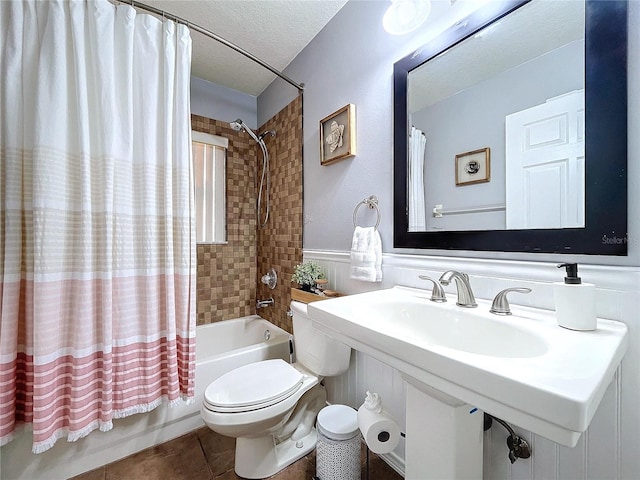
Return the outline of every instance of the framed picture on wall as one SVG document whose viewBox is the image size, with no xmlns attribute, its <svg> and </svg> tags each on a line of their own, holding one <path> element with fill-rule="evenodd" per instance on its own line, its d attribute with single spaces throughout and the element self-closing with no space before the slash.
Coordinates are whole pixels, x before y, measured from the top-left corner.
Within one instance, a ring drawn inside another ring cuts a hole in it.
<svg viewBox="0 0 640 480">
<path fill-rule="evenodd" d="M 455 178 L 456 186 L 463 186 L 488 182 L 490 181 L 490 147 L 480 149 L 455 155 Z"/>
<path fill-rule="evenodd" d="M 319 121 L 320 143 L 320 157 L 321 165 L 327 165 L 356 155 L 356 136 L 355 105 L 349 104 L 340 109 Z"/>
</svg>

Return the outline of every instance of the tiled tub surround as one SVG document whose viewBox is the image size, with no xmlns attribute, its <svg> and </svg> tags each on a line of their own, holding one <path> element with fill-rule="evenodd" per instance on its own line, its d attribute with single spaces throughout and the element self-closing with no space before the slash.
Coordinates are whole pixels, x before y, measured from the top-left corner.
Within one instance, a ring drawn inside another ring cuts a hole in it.
<svg viewBox="0 0 640 480">
<path fill-rule="evenodd" d="M 266 228 L 258 228 L 256 209 L 259 182 L 262 171 L 262 154 L 256 142 L 246 133 L 234 131 L 227 122 L 192 115 L 192 129 L 229 138 L 229 148 L 227 152 L 227 224 L 228 240 L 226 244 L 201 244 L 197 246 L 197 325 L 245 316 L 255 313 L 292 333 L 291 319 L 285 314 L 289 310 L 291 279 L 294 266 L 302 261 L 302 95 L 298 97 L 258 129 L 259 134 L 269 129 L 276 132 L 276 137 L 266 136 L 265 140 L 270 160 L 270 214 Z M 259 280 L 272 266 L 279 275 L 276 290 L 271 290 Z M 274 297 L 275 305 L 256 310 L 255 299 L 265 299 Z"/>
<path fill-rule="evenodd" d="M 192 130 L 221 136 L 229 139 L 229 147 L 227 151 L 226 187 L 227 191 L 227 244 L 197 244 L 197 325 L 246 316 L 255 313 L 257 236 L 256 231 L 256 185 L 258 154 L 258 147 L 253 139 L 246 133 L 233 130 L 227 122 L 192 115 Z"/>
<path fill-rule="evenodd" d="M 615 377 L 610 385 L 588 430 L 582 436 L 576 448 L 564 447 L 513 425 L 515 431 L 529 442 L 534 452 L 529 460 L 520 459 L 511 465 L 507 457 L 506 430 L 496 423 L 484 436 L 484 478 L 493 480 L 604 479 L 632 480 L 640 476 L 640 457 L 637 452 L 640 441 L 640 323 L 640 267 L 614 267 L 580 264 L 580 275 L 583 281 L 596 284 L 596 305 L 598 317 L 618 320 L 626 323 L 629 329 L 629 348 Z M 398 285 L 429 289 L 428 283 L 418 279 L 418 275 L 427 275 L 437 280 L 445 270 L 457 270 L 468 273 L 476 298 L 492 299 L 501 289 L 519 286 L 532 288 L 531 294 L 510 296 L 509 301 L 514 310 L 521 304 L 550 310 L 554 309 L 552 283 L 563 279 L 564 273 L 554 263 L 493 260 L 394 254 L 383 254 L 383 283 L 368 284 L 349 279 L 349 252 L 317 251 L 305 250 L 304 260 L 314 259 L 325 265 L 331 287 L 350 294 Z M 405 384 L 397 371 L 366 355 L 358 353 L 353 357 L 350 371 L 338 378 L 326 379 L 330 402 L 343 403 L 356 407 L 362 404 L 366 390 L 376 391 L 381 395 L 384 405 L 396 418 L 404 431 Z M 404 470 L 404 440 L 386 459 L 399 470 Z M 455 293 L 455 285 L 444 288 L 449 293 Z"/>
<path fill-rule="evenodd" d="M 270 196 L 270 214 L 268 224 L 257 231 L 257 295 L 260 300 L 274 297 L 275 305 L 257 310 L 257 314 L 285 330 L 292 332 L 292 319 L 286 314 L 289 309 L 291 281 L 294 266 L 302 261 L 302 223 L 303 219 L 302 172 L 302 96 L 300 95 L 259 129 L 261 133 L 267 130 L 276 130 L 276 137 L 266 136 L 265 141 L 269 152 L 271 181 Z M 259 280 L 271 267 L 275 267 L 278 277 L 277 287 L 272 291 Z M 255 171 L 260 174 L 262 166 L 262 159 L 260 155 Z"/>
</svg>

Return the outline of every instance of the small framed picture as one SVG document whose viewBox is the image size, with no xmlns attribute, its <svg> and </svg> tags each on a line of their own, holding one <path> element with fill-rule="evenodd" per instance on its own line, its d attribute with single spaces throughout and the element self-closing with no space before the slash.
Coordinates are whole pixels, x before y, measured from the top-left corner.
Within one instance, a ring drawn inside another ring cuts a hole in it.
<svg viewBox="0 0 640 480">
<path fill-rule="evenodd" d="M 463 186 L 488 182 L 490 181 L 490 147 L 480 149 L 455 155 L 455 178 L 456 186 Z"/>
<path fill-rule="evenodd" d="M 320 157 L 321 165 L 327 165 L 356 155 L 356 136 L 355 105 L 349 104 L 319 121 L 320 143 Z"/>
</svg>

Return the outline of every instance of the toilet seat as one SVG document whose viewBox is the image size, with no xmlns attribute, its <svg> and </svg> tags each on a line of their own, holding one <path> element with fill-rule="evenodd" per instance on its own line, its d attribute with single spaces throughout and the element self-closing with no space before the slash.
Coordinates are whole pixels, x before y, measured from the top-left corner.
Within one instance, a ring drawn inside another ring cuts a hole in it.
<svg viewBox="0 0 640 480">
<path fill-rule="evenodd" d="M 205 389 L 204 407 L 212 411 L 224 413 L 237 413 L 260 409 L 276 404 L 289 397 L 301 388 L 305 376 L 289 364 L 280 359 L 273 359 L 244 365 L 225 374 L 215 380 Z"/>
</svg>

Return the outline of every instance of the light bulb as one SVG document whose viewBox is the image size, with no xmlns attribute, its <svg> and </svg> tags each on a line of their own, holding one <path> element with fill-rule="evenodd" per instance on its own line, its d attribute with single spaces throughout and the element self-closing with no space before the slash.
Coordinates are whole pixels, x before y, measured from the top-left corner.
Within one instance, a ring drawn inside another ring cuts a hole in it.
<svg viewBox="0 0 640 480">
<path fill-rule="evenodd" d="M 431 4 L 429 0 L 391 0 L 391 5 L 384 14 L 383 21 L 383 26 L 388 33 L 395 35 L 400 35 L 408 33 L 416 29 L 425 22 L 431 10 Z"/>
</svg>

